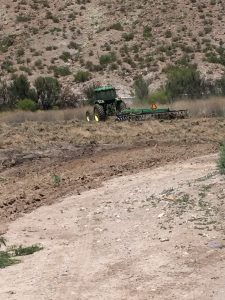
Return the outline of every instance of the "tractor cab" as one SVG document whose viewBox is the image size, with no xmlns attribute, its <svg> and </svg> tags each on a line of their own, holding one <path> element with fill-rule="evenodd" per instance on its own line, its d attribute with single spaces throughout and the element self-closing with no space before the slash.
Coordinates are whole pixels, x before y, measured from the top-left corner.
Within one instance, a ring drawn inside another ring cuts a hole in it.
<svg viewBox="0 0 225 300">
<path fill-rule="evenodd" d="M 106 86 L 102 87 L 96 88 L 94 92 L 95 96 L 95 101 L 102 100 L 109 103 L 110 102 L 114 102 L 117 97 L 116 89 L 114 87 L 110 86 Z"/>
<path fill-rule="evenodd" d="M 86 113 L 86 117 L 87 121 L 93 120 L 92 116 L 93 116 L 95 121 L 99 122 L 100 121 L 104 121 L 106 120 L 108 116 L 113 116 L 120 112 L 124 109 L 126 108 L 126 104 L 119 98 L 117 96 L 116 90 L 113 86 L 109 85 L 108 86 L 104 86 L 96 88 L 94 91 L 94 108 L 93 115 L 89 112 Z"/>
</svg>

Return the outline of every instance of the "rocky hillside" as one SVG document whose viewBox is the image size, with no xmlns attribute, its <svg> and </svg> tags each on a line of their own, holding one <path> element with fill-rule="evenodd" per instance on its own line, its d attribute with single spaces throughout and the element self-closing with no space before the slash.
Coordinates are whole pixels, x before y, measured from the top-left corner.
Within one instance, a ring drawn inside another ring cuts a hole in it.
<svg viewBox="0 0 225 300">
<path fill-rule="evenodd" d="M 82 81 L 97 80 L 103 84 L 108 83 L 123 87 L 131 86 L 135 75 L 144 74 L 156 88 L 166 77 L 165 70 L 171 64 L 185 64 L 189 62 L 196 63 L 203 76 L 207 78 L 219 78 L 223 72 L 225 61 L 225 4 L 223 0 L 142 0 L 138 1 L 126 0 L 1 0 L 0 17 L 0 51 L 1 77 L 10 78 L 13 73 L 26 72 L 32 80 L 39 75 L 46 75 L 57 76 L 61 82 L 79 87 Z M 80 70 L 89 72 L 79 72 Z"/>
</svg>

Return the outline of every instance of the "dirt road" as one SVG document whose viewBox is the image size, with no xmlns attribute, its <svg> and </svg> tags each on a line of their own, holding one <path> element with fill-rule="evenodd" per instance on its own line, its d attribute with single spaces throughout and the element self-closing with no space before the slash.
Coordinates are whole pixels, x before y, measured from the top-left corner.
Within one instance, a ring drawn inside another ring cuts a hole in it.
<svg viewBox="0 0 225 300">
<path fill-rule="evenodd" d="M 224 282 L 225 278 L 224 219 L 225 180 L 216 171 L 216 155 L 211 155 L 140 172 L 141 173 L 115 178 L 104 183 L 102 187 L 61 199 L 61 202 L 48 206 L 44 206 L 18 219 L 10 224 L 6 237 L 11 244 L 18 243 L 26 245 L 41 243 L 45 249 L 29 257 L 23 258 L 23 263 L 1 270 L 0 279 L 0 299 L 31 300 L 53 300 L 118 299 L 147 299 L 178 299 L 214 300 L 224 299 L 225 291 Z"/>
</svg>

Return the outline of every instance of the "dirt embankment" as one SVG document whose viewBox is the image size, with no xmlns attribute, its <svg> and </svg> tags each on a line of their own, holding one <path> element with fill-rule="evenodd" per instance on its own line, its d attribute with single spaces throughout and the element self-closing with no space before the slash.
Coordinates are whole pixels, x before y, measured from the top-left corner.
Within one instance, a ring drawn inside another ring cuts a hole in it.
<svg viewBox="0 0 225 300">
<path fill-rule="evenodd" d="M 42 205 L 52 203 L 61 196 L 71 193 L 76 193 L 99 186 L 106 179 L 125 174 L 135 173 L 140 170 L 153 167 L 170 162 L 181 160 L 218 151 L 219 146 L 224 139 L 225 119 L 189 119 L 187 120 L 167 121 L 161 122 L 155 121 L 131 123 L 117 123 L 109 122 L 98 124 L 88 124 L 80 122 L 54 123 L 41 124 L 29 122 L 18 125 L 10 125 L 2 124 L 0 130 L 0 219 L 2 224 L 17 217 L 22 213 L 31 211 Z"/>
</svg>

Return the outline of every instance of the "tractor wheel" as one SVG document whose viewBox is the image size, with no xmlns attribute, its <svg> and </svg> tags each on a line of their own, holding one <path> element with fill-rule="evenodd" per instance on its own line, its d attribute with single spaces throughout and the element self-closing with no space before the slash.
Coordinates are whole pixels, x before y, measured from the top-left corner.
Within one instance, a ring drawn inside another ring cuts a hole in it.
<svg viewBox="0 0 225 300">
<path fill-rule="evenodd" d="M 91 113 L 89 112 L 91 111 L 87 111 L 86 114 L 86 118 L 87 122 L 91 122 L 93 118 Z"/>
<path fill-rule="evenodd" d="M 126 109 L 126 103 L 123 101 L 122 101 L 118 104 L 117 111 L 120 112 Z"/>
<path fill-rule="evenodd" d="M 97 103 L 94 107 L 94 118 L 96 122 L 104 121 L 106 120 L 106 116 L 103 106 L 102 106 L 98 104 Z"/>
</svg>

